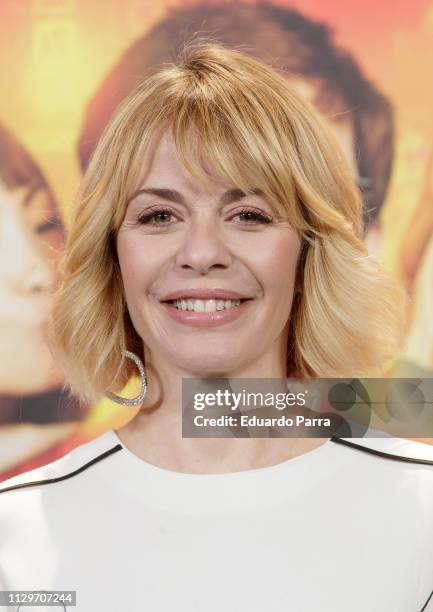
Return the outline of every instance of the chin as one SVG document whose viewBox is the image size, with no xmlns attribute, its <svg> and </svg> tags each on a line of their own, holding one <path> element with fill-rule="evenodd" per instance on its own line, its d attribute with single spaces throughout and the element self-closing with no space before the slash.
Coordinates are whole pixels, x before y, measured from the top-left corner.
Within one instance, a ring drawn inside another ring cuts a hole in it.
<svg viewBox="0 0 433 612">
<path fill-rule="evenodd" d="M 227 373 L 235 370 L 239 368 L 240 364 L 235 363 L 229 359 L 229 352 L 224 356 L 220 357 L 216 356 L 211 356 L 207 353 L 206 355 L 192 357 L 189 359 L 186 358 L 180 361 L 177 354 L 177 359 L 172 359 L 180 369 L 190 372 L 192 376 L 203 377 L 225 377 Z"/>
</svg>

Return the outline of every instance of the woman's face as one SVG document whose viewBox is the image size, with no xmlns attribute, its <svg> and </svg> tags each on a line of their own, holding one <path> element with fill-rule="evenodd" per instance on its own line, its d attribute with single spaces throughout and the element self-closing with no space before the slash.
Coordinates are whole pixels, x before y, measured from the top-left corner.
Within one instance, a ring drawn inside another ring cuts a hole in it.
<svg viewBox="0 0 433 612">
<path fill-rule="evenodd" d="M 155 155 L 149 168 L 151 147 L 143 167 L 149 169 L 139 188 L 140 192 L 131 199 L 117 237 L 117 249 L 128 309 L 135 328 L 145 343 L 147 354 L 154 363 L 167 362 L 192 374 L 237 372 L 267 355 L 281 360 L 281 340 L 287 343 L 287 328 L 292 302 L 297 262 L 301 244 L 300 239 L 287 222 L 274 219 L 277 211 L 259 194 L 242 195 L 239 190 L 226 192 L 232 186 L 218 184 L 212 192 L 207 192 L 188 174 L 179 161 L 171 136 L 166 133 L 154 147 Z M 232 292 L 250 300 L 240 305 L 218 310 L 222 305 L 221 299 L 207 302 L 185 300 L 179 307 L 217 308 L 217 312 L 195 312 L 175 309 L 173 304 L 164 303 L 174 292 L 186 296 L 208 289 L 211 298 L 217 289 Z"/>
<path fill-rule="evenodd" d="M 65 236 L 57 211 L 45 187 L 33 188 L 22 186 L 10 189 L 0 179 L 0 387 L 0 395 L 24 395 L 42 392 L 59 384 L 62 379 L 60 372 L 56 369 L 46 343 L 46 322 L 50 299 L 55 281 L 55 255 L 51 250 L 61 247 Z"/>
</svg>

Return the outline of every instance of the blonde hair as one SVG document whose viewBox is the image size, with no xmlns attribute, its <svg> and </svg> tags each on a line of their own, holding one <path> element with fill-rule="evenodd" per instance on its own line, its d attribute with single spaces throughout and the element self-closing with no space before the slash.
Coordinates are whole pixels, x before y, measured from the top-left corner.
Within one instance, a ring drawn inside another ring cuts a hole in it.
<svg viewBox="0 0 433 612">
<path fill-rule="evenodd" d="M 103 132 L 85 175 L 74 206 L 72 221 L 60 266 L 64 280 L 53 298 L 49 337 L 50 347 L 63 368 L 70 388 L 83 402 L 96 402 L 109 390 L 121 390 L 136 372 L 134 364 L 120 354 L 123 347 L 144 358 L 143 342 L 132 325 L 125 303 L 120 269 L 113 245 L 130 197 L 136 189 L 146 149 L 159 130 L 169 126 L 183 164 L 193 177 L 207 185 L 216 177 L 245 191 L 257 187 L 279 207 L 303 241 L 291 314 L 287 361 L 287 376 L 314 377 L 381 376 L 385 361 L 394 355 L 401 342 L 399 335 L 404 297 L 398 287 L 369 255 L 362 241 L 362 200 L 342 151 L 314 107 L 299 97 L 283 74 L 237 50 L 200 38 L 188 44 L 175 62 L 165 63 L 145 73 L 142 83 L 125 100 Z"/>
</svg>

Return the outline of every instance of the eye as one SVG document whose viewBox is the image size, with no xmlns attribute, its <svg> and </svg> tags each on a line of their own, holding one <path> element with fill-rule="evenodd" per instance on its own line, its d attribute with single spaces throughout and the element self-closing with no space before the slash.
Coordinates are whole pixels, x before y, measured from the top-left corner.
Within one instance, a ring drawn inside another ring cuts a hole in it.
<svg viewBox="0 0 433 612">
<path fill-rule="evenodd" d="M 147 224 L 154 225 L 166 225 L 170 224 L 163 221 L 169 217 L 174 215 L 170 209 L 161 207 L 162 208 L 151 208 L 145 213 L 138 215 L 137 219 L 137 223 L 143 225 Z"/>
<path fill-rule="evenodd" d="M 264 224 L 268 224 L 272 223 L 272 218 L 268 215 L 263 212 L 256 209 L 244 208 L 235 214 L 234 217 L 238 216 L 242 216 L 246 219 L 243 221 L 247 224 L 253 224 L 257 223 Z"/>
<path fill-rule="evenodd" d="M 167 225 L 171 225 L 170 217 L 174 217 L 172 210 L 168 208 L 160 207 L 148 208 L 145 213 L 142 213 L 137 216 L 137 223 L 141 225 L 162 226 Z M 242 223 L 247 225 L 264 224 L 268 224 L 272 223 L 272 217 L 257 209 L 247 208 L 243 208 L 230 218 L 243 217 Z"/>
<path fill-rule="evenodd" d="M 36 227 L 36 232 L 39 234 L 45 233 L 51 230 L 58 229 L 62 229 L 63 225 L 61 219 L 56 216 L 41 224 Z"/>
</svg>

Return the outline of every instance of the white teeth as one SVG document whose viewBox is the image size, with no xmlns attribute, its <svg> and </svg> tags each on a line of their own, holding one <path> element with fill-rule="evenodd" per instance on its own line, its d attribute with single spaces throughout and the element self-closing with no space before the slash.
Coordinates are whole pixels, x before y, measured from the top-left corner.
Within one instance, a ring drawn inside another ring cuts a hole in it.
<svg viewBox="0 0 433 612">
<path fill-rule="evenodd" d="M 213 299 L 207 300 L 180 299 L 173 302 L 174 307 L 180 310 L 185 310 L 197 312 L 214 312 L 218 310 L 222 310 L 232 308 L 240 305 L 241 300 L 217 300 Z"/>
</svg>

